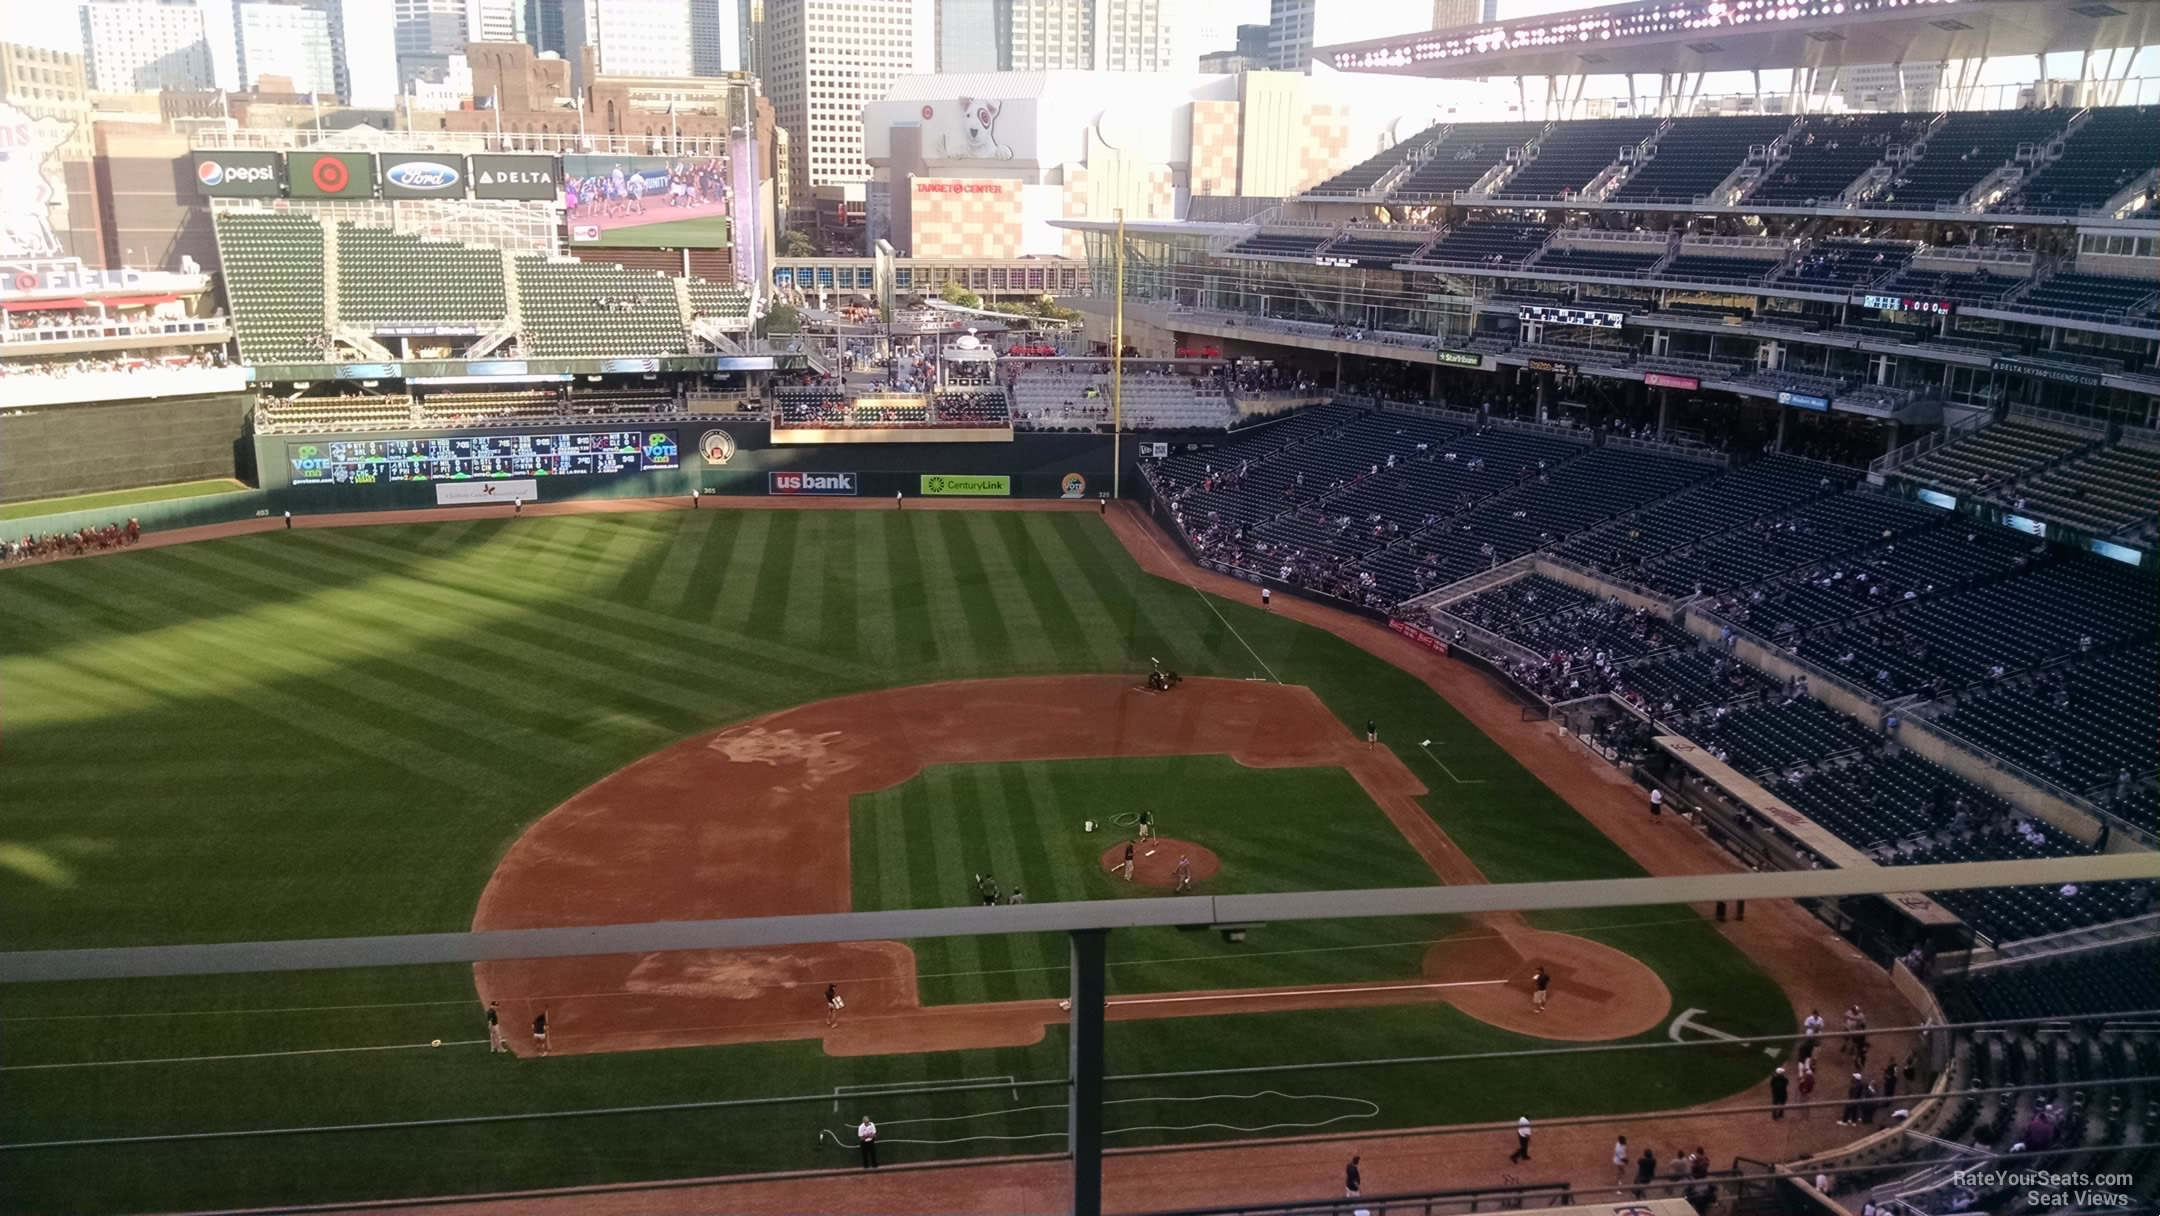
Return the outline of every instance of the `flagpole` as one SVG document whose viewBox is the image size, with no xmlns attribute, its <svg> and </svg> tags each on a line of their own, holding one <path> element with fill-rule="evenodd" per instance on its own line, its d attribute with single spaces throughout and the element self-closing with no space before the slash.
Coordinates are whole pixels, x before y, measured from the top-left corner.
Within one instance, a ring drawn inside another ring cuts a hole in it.
<svg viewBox="0 0 2160 1216">
<path fill-rule="evenodd" d="M 498 150 L 501 146 L 502 128 L 502 120 L 500 104 L 499 87 L 491 91 L 491 108 L 494 112 L 494 120 L 495 132 L 498 137 Z"/>
</svg>

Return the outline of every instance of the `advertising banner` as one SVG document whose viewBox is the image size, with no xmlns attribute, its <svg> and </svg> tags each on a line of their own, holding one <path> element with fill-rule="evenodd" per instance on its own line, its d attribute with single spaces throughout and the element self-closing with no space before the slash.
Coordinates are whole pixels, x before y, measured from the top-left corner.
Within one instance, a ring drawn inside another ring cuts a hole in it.
<svg viewBox="0 0 2160 1216">
<path fill-rule="evenodd" d="M 776 471 L 769 473 L 769 493 L 774 495 L 851 496 L 858 493 L 858 478 L 855 472 Z"/>
<path fill-rule="evenodd" d="M 276 197 L 280 193 L 278 153 L 264 151 L 212 150 L 196 152 L 194 156 L 197 182 L 203 194 L 213 197 Z"/>
<path fill-rule="evenodd" d="M 492 504 L 509 505 L 516 501 L 532 502 L 539 498 L 538 483 L 534 478 L 513 480 L 478 482 L 466 481 L 436 483 L 435 492 L 438 505 L 447 506 Z"/>
<path fill-rule="evenodd" d="M 288 154 L 289 195 L 296 198 L 370 198 L 375 194 L 375 156 L 370 152 L 294 152 Z"/>
<path fill-rule="evenodd" d="M 561 195 L 573 241 L 609 246 L 661 248 L 724 248 L 731 243 L 725 161 L 716 157 L 657 157 L 572 155 L 562 158 Z"/>
<path fill-rule="evenodd" d="M 1554 360 L 1542 358 L 1532 358 L 1527 361 L 1527 365 L 1530 370 L 1572 376 L 1579 372 L 1579 366 L 1572 362 Z"/>
<path fill-rule="evenodd" d="M 1439 636 L 1401 619 L 1393 619 L 1388 623 L 1391 629 L 1419 645 L 1443 655 L 1449 653 L 1449 644 Z"/>
<path fill-rule="evenodd" d="M 1484 366 L 1484 359 L 1481 355 L 1469 352 L 1442 350 L 1437 353 L 1437 362 L 1446 365 L 1479 368 Z"/>
<path fill-rule="evenodd" d="M 920 478 L 922 496 L 986 496 L 1007 497 L 1011 495 L 1011 479 L 1009 475 L 940 475 L 924 474 Z"/>
<path fill-rule="evenodd" d="M 1646 386 L 1678 389 L 1692 391 L 1700 388 L 1699 378 L 1648 372 L 1643 377 Z"/>
<path fill-rule="evenodd" d="M 384 154 L 381 167 L 382 196 L 386 198 L 464 198 L 467 191 L 467 175 L 464 156 L 452 154 Z"/>
<path fill-rule="evenodd" d="M 2083 386 L 2098 386 L 2103 383 L 2100 373 L 2010 357 L 1997 357 L 1990 362 L 1991 370 L 2008 372 L 2054 382 Z"/>
<path fill-rule="evenodd" d="M 1076 471 L 1064 475 L 1061 481 L 1061 497 L 1067 499 L 1079 499 L 1086 497 L 1087 485 L 1085 477 Z"/>
<path fill-rule="evenodd" d="M 506 200 L 545 201 L 560 198 L 560 174 L 555 157 L 540 155 L 474 154 L 469 159 L 472 192 L 475 198 Z"/>
<path fill-rule="evenodd" d="M 1781 405 L 1818 412 L 1824 412 L 1828 410 L 1831 401 L 1827 397 L 1790 391 L 1780 391 L 1777 396 L 1777 401 Z"/>
</svg>

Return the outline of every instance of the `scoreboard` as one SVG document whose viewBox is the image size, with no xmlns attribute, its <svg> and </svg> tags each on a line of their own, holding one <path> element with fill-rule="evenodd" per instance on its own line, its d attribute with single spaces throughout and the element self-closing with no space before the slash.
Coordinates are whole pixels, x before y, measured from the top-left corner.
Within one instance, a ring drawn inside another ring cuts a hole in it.
<svg viewBox="0 0 2160 1216">
<path fill-rule="evenodd" d="M 627 473 L 679 467 L 679 446 L 674 431 L 631 430 L 542 434 L 511 434 L 426 438 L 322 440 L 288 444 L 292 484 L 366 484 L 395 481 L 425 482 Z"/>
</svg>

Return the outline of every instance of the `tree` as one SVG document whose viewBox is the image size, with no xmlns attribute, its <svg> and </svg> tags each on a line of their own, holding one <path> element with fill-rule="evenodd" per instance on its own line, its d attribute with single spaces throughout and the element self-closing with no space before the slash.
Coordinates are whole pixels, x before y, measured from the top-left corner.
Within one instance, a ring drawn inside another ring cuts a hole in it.
<svg viewBox="0 0 2160 1216">
<path fill-rule="evenodd" d="M 801 328 L 800 315 L 797 309 L 788 304 L 774 304 L 768 311 L 764 320 L 764 332 L 769 335 L 799 333 Z"/>
<path fill-rule="evenodd" d="M 981 308 L 983 304 L 982 297 L 956 280 L 947 280 L 940 292 L 940 299 L 946 302 L 968 308 Z"/>
<path fill-rule="evenodd" d="M 794 258 L 818 256 L 818 249 L 814 242 L 805 234 L 796 230 L 789 230 L 781 233 L 778 244 L 778 252 L 780 256 Z"/>
</svg>

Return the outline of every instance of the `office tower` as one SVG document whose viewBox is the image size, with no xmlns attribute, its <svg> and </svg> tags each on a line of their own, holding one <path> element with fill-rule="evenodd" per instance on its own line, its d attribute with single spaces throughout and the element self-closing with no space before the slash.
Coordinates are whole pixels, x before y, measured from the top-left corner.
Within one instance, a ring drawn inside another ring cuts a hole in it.
<svg viewBox="0 0 2160 1216">
<path fill-rule="evenodd" d="M 936 72 L 941 73 L 981 73 L 1011 69 L 1010 48 L 1013 0 L 937 0 L 935 8 L 936 34 Z"/>
<path fill-rule="evenodd" d="M 1179 53 L 1174 0 L 1010 0 L 1009 67 L 1014 70 L 1098 70 L 1143 72 L 1193 69 L 1189 58 Z"/>
<path fill-rule="evenodd" d="M 521 0 L 464 0 L 464 24 L 467 42 L 500 42 L 521 41 L 523 14 Z"/>
<path fill-rule="evenodd" d="M 337 77 L 328 17 L 324 10 L 298 3 L 281 3 L 270 0 L 241 0 L 235 10 L 243 88 L 255 89 L 266 76 L 289 82 L 293 93 L 329 95 L 336 93 Z"/>
<path fill-rule="evenodd" d="M 1270 0 L 1269 65 L 1277 70 L 1307 72 L 1316 48 L 1431 30 L 1436 14 L 1444 8 L 1452 8 L 1452 0 L 1436 0 L 1431 6 L 1414 3 L 1358 3 L 1353 0 Z"/>
<path fill-rule="evenodd" d="M 394 0 L 329 0 L 327 9 L 335 63 L 337 95 L 348 105 L 373 109 L 395 110 L 401 90 L 396 49 Z"/>
<path fill-rule="evenodd" d="M 564 38 L 572 62 L 573 83 L 585 88 L 583 49 L 592 49 L 596 71 L 603 75 L 691 76 L 694 62 L 690 0 L 564 0 Z"/>
<path fill-rule="evenodd" d="M 930 0 L 766 0 L 760 50 L 765 69 L 763 79 L 779 125 L 789 133 L 793 201 L 798 206 L 806 205 L 815 186 L 868 181 L 871 172 L 864 156 L 862 118 L 864 106 L 884 97 L 894 79 L 933 71 L 935 62 L 934 21 Z"/>
<path fill-rule="evenodd" d="M 564 34 L 563 0 L 523 0 L 524 6 L 523 22 L 524 40 L 538 52 L 568 57 Z"/>
<path fill-rule="evenodd" d="M 191 0 L 89 0 L 81 6 L 80 17 L 86 73 L 93 91 L 111 93 L 204 90 L 215 84 L 202 10 Z"/>
<path fill-rule="evenodd" d="M 462 51 L 469 40 L 465 0 L 395 0 L 395 43 L 401 81 L 421 77 L 437 80 L 447 68 L 448 56 Z"/>
<path fill-rule="evenodd" d="M 692 45 L 692 74 L 703 77 L 718 77 L 729 72 L 747 70 L 744 45 L 745 25 L 738 0 L 689 0 L 689 22 Z"/>
</svg>

